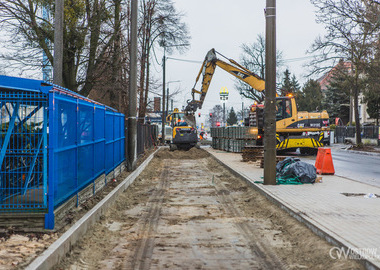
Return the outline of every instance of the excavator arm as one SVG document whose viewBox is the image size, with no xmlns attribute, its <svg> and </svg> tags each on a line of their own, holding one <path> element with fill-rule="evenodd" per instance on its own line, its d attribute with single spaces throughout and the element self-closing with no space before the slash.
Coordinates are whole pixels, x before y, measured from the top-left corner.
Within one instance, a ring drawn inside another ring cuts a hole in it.
<svg viewBox="0 0 380 270">
<path fill-rule="evenodd" d="M 257 75 L 240 65 L 232 59 L 224 58 L 228 59 L 229 63 L 228 63 L 217 58 L 215 49 L 211 49 L 207 54 L 200 70 L 196 79 L 196 81 L 192 90 L 192 100 L 188 102 L 188 104 L 184 110 L 188 113 L 194 113 L 198 108 L 201 109 L 213 76 L 217 66 L 221 68 L 237 78 L 243 81 L 249 85 L 253 88 L 261 92 L 265 90 L 265 81 Z M 199 80 L 201 75 L 203 75 L 201 87 L 201 90 L 196 90 L 195 87 Z"/>
</svg>

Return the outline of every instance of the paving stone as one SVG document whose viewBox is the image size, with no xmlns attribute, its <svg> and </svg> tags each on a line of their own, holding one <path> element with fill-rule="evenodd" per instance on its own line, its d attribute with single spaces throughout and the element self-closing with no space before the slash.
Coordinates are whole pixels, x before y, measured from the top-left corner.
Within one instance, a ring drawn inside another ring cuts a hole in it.
<svg viewBox="0 0 380 270">
<path fill-rule="evenodd" d="M 370 256 L 369 261 L 380 268 L 380 198 L 373 198 L 367 199 L 362 196 L 354 196 L 348 197 L 341 193 L 369 193 L 380 194 L 380 188 L 369 185 L 337 176 L 331 175 L 323 175 L 322 183 L 298 185 L 281 185 L 271 186 L 253 183 L 256 181 L 263 181 L 263 169 L 260 168 L 253 164 L 242 162 L 241 154 L 230 153 L 218 151 L 211 148 L 205 148 L 209 152 L 219 160 L 248 179 L 259 188 L 283 204 L 301 215 L 306 216 L 312 224 L 348 247 L 361 249 L 372 248 L 377 249 L 377 256 Z"/>
</svg>

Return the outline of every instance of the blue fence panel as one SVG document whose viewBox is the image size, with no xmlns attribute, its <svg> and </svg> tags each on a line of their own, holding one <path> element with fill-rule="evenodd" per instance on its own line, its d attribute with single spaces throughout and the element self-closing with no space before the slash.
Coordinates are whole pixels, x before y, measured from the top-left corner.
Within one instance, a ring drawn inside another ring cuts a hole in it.
<svg viewBox="0 0 380 270">
<path fill-rule="evenodd" d="M 1 147 L 0 154 L 0 210 L 3 212 L 12 212 L 31 209 L 42 211 L 46 209 L 47 198 L 46 197 L 46 188 L 47 174 L 44 165 L 47 161 L 47 154 L 46 150 L 47 142 L 47 95 L 44 93 L 36 93 L 29 91 L 17 91 L 7 89 L 0 86 L 0 143 Z"/>
<path fill-rule="evenodd" d="M 42 81 L 0 76 L 0 141 L 1 145 L 0 154 L 0 212 L 47 212 L 45 220 L 45 227 L 49 229 L 54 228 L 54 210 L 60 205 L 92 183 L 101 175 L 113 171 L 125 158 L 124 115 L 110 108 L 81 96 L 58 86 L 54 86 Z"/>
<path fill-rule="evenodd" d="M 56 130 L 53 141 L 54 147 L 52 160 L 54 158 L 56 180 L 52 183 L 55 187 L 54 207 L 59 205 L 91 183 L 100 175 L 111 171 L 125 159 L 121 154 L 120 148 L 124 147 L 124 138 L 120 136 L 120 118 L 124 117 L 123 115 L 110 110 L 106 107 L 73 97 L 58 93 L 54 93 L 53 103 L 57 110 L 53 110 L 52 117 L 54 123 L 57 123 Z"/>
</svg>

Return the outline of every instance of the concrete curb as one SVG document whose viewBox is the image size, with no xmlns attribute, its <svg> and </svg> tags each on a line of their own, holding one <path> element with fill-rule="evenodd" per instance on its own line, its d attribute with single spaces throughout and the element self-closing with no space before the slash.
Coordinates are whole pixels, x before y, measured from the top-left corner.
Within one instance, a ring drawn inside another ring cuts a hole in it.
<svg viewBox="0 0 380 270">
<path fill-rule="evenodd" d="M 339 247 L 352 250 L 353 247 L 347 241 L 343 239 L 327 228 L 321 229 L 321 224 L 315 224 L 315 222 L 304 213 L 301 212 L 289 205 L 284 202 L 279 198 L 273 194 L 266 190 L 261 186 L 251 181 L 248 176 L 235 170 L 227 164 L 218 159 L 218 158 L 208 151 L 215 160 L 219 163 L 227 168 L 231 173 L 247 182 L 247 183 L 261 194 L 291 215 L 295 219 L 302 223 L 317 235 L 333 245 Z M 368 270 L 375 270 L 380 269 L 380 266 L 377 265 L 366 259 L 362 259 L 361 262 Z"/>
<path fill-rule="evenodd" d="M 94 207 L 79 220 L 46 250 L 29 265 L 25 269 L 29 270 L 40 269 L 50 269 L 58 263 L 72 247 L 87 231 L 92 225 L 96 223 L 118 197 L 119 194 L 127 189 L 147 166 L 153 158 L 155 153 L 159 150 L 156 150 L 134 171 L 113 190 Z"/>
<path fill-rule="evenodd" d="M 348 147 L 348 145 L 345 149 L 344 146 L 345 145 L 335 144 L 335 146 L 331 147 L 331 149 L 336 151 L 347 152 L 355 154 L 367 155 L 372 156 L 380 156 L 380 153 L 374 152 L 360 151 L 347 149 Z"/>
</svg>

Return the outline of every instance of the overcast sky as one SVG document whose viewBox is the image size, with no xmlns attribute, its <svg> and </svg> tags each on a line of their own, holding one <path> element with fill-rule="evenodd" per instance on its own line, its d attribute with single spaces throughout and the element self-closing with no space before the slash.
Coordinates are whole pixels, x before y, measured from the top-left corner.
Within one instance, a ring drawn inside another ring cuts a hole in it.
<svg viewBox="0 0 380 270">
<path fill-rule="evenodd" d="M 184 54 L 173 54 L 168 57 L 192 60 L 202 61 L 209 50 L 213 48 L 224 55 L 235 60 L 239 61 L 241 53 L 241 44 L 255 42 L 258 34 L 265 34 L 265 24 L 264 9 L 266 4 L 265 0 L 258 1 L 246 0 L 180 0 L 174 1 L 177 10 L 185 13 L 184 22 L 188 25 L 191 37 L 191 48 Z M 315 10 L 312 4 L 307 0 L 277 1 L 277 48 L 282 51 L 285 60 L 306 57 L 306 53 L 317 36 L 324 34 L 324 27 L 315 23 Z M 186 100 L 191 98 L 190 94 L 201 65 L 202 64 L 182 62 L 169 59 L 167 63 L 166 76 L 166 82 L 180 80 L 180 82 L 168 84 L 170 89 L 180 88 L 183 92 L 181 96 L 176 98 L 175 106 L 181 107 L 186 104 Z M 219 99 L 219 92 L 222 87 L 227 87 L 230 94 L 229 101 L 226 106 L 229 107 L 233 106 L 235 110 L 241 110 L 242 99 L 234 86 L 234 78 L 223 70 L 217 68 L 203 106 L 202 112 L 202 120 L 216 104 L 220 104 Z M 308 61 L 287 61 L 285 64 L 293 74 L 295 74 L 301 85 L 307 80 L 303 77 L 307 74 L 306 68 L 302 66 Z M 162 69 L 156 63 L 154 69 L 158 78 L 162 77 Z M 245 106 L 252 102 L 245 100 Z M 196 89 L 200 89 L 199 83 Z"/>
<path fill-rule="evenodd" d="M 175 58 L 202 62 L 206 54 L 211 48 L 215 48 L 220 53 L 239 62 L 241 53 L 241 44 L 246 43 L 252 43 L 256 41 L 258 33 L 265 35 L 265 24 L 264 9 L 266 4 L 265 0 L 181 0 L 174 0 L 176 9 L 184 14 L 183 21 L 187 24 L 191 37 L 191 48 L 183 55 L 176 53 L 166 56 Z M 303 65 L 309 60 L 299 61 L 293 60 L 309 56 L 306 53 L 317 36 L 325 34 L 324 27 L 315 23 L 315 10 L 309 0 L 282 0 L 277 2 L 277 48 L 283 52 L 283 57 L 286 61 L 285 65 L 291 73 L 295 74 L 301 85 L 306 81 L 307 70 Z M 183 92 L 175 98 L 174 106 L 180 108 L 186 104 L 186 100 L 191 99 L 191 91 L 202 63 L 190 63 L 168 59 L 166 67 L 166 82 L 177 81 L 169 84 L 170 89 L 179 89 Z M 217 68 L 203 106 L 201 121 L 205 121 L 205 117 L 215 105 L 220 104 L 219 97 L 219 92 L 222 87 L 226 87 L 229 92 L 229 100 L 226 108 L 234 107 L 235 111 L 241 110 L 243 100 L 247 108 L 252 102 L 241 98 L 238 92 L 234 87 L 234 78 L 223 70 Z M 160 63 L 153 60 L 151 72 L 157 79 L 162 80 L 162 69 L 161 64 L 162 52 L 158 51 L 157 58 Z M 199 83 L 195 89 L 200 89 Z M 8 74 L 15 76 L 19 74 Z"/>
</svg>

